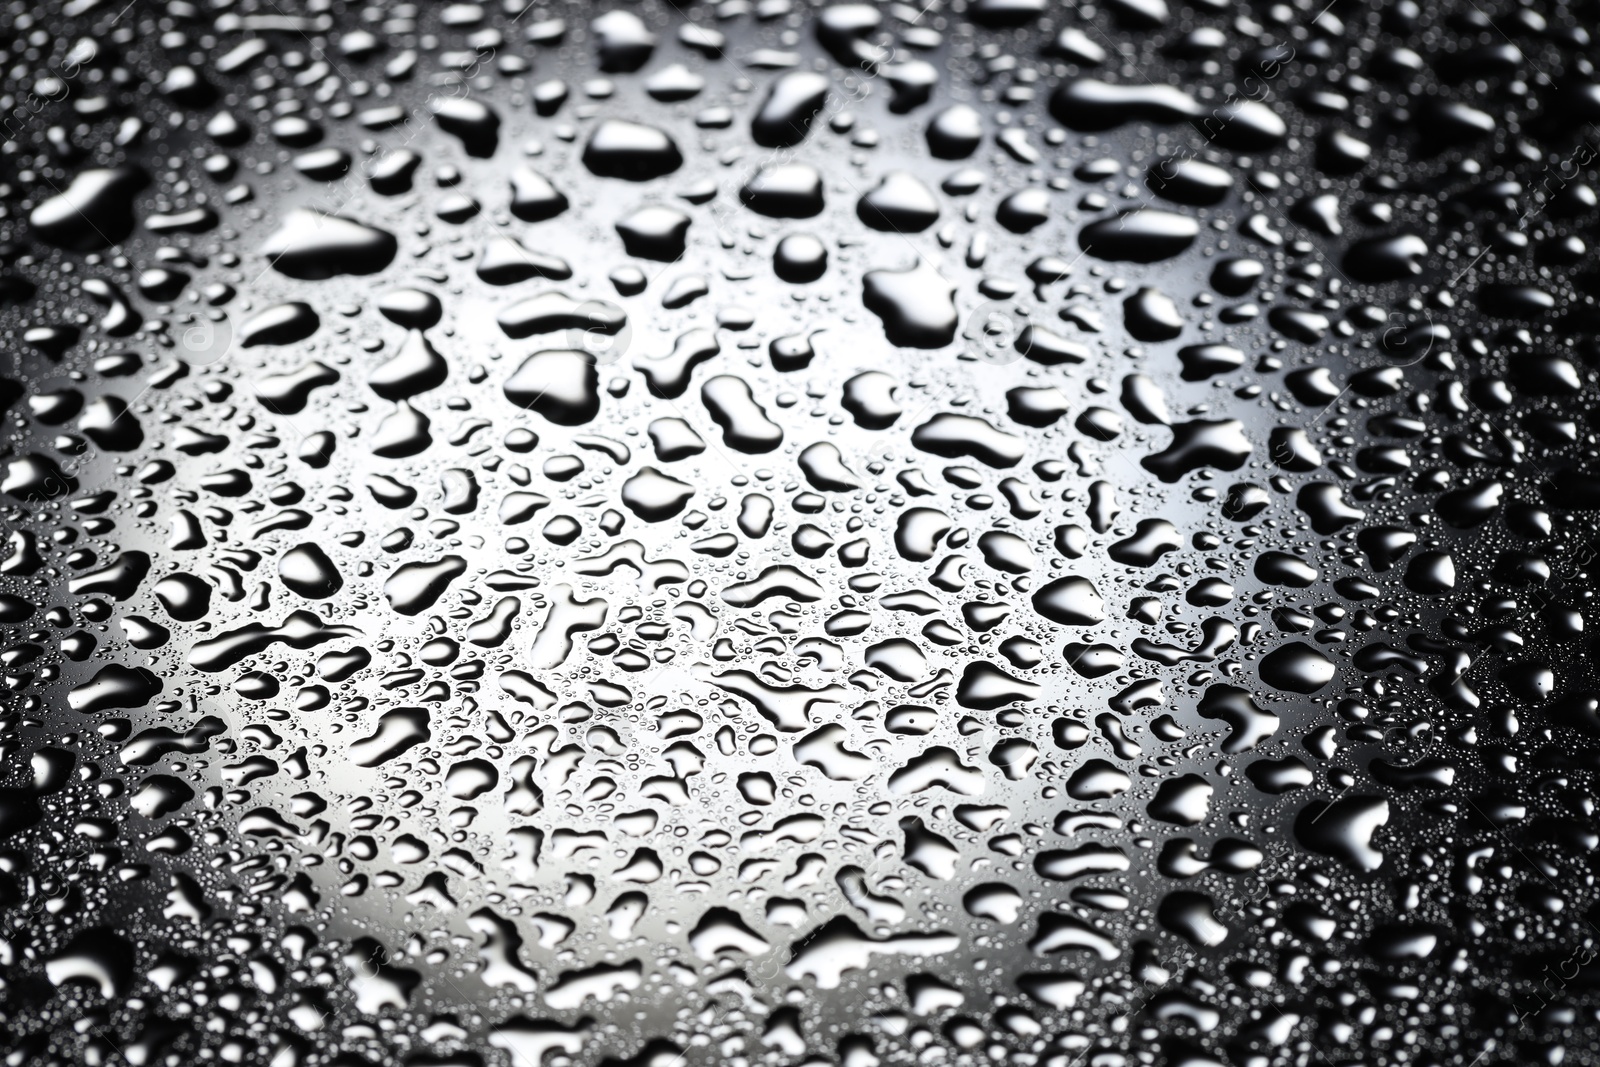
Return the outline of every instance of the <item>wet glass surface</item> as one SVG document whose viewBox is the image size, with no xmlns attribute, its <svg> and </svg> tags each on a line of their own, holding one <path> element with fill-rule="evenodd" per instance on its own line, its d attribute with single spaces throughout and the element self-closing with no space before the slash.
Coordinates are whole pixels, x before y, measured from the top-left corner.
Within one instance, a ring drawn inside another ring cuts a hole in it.
<svg viewBox="0 0 1600 1067">
<path fill-rule="evenodd" d="M 1044 3 L 411 4 L 71 3 L 7 8 L 0 185 L 4 549 L 0 561 L 0 1058 L 7 1064 L 809 1065 L 1462 1064 L 1592 1062 L 1598 1026 L 1594 796 L 1600 704 L 1587 624 L 1596 547 L 1596 311 L 1594 5 Z"/>
</svg>

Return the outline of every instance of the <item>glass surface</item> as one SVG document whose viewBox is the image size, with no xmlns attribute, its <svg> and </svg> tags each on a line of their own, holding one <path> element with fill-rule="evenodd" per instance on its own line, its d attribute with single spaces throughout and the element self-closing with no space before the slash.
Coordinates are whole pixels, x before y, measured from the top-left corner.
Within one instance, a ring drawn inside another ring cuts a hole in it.
<svg viewBox="0 0 1600 1067">
<path fill-rule="evenodd" d="M 1593 1063 L 1597 1028 L 1595 782 L 1600 693 L 1590 656 L 1596 509 L 1595 69 L 1590 5 L 990 0 L 814 5 L 798 0 L 601 4 L 77 0 L 6 7 L 0 162 L 1 510 L 0 1059 L 4 1064 L 979 1065 L 1066 1067 Z"/>
</svg>

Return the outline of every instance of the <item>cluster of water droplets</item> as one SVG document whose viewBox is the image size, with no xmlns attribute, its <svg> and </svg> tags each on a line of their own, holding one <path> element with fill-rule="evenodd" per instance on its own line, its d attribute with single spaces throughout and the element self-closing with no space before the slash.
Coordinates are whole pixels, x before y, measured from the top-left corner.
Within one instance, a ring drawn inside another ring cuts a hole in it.
<svg viewBox="0 0 1600 1067">
<path fill-rule="evenodd" d="M 17 366 L 6 379 L 0 836 L 0 1034 L 13 1062 L 519 1063 L 1073 1063 L 1556 1062 L 1595 1034 L 1593 737 L 1600 719 L 1584 629 L 1599 489 L 1592 424 L 1596 318 L 1585 134 L 1600 108 L 1583 15 L 1571 10 L 1263 7 L 1114 0 L 1101 9 L 1009 0 L 930 5 L 442 6 L 74 3 L 55 13 L 11 11 L 9 180 L 0 186 L 0 323 Z"/>
</svg>

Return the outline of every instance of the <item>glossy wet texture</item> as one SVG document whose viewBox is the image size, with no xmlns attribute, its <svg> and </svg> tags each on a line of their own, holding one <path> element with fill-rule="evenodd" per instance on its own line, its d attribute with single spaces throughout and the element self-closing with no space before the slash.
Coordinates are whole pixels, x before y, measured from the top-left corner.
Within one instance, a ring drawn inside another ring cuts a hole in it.
<svg viewBox="0 0 1600 1067">
<path fill-rule="evenodd" d="M 11 7 L 0 228 L 4 518 L 0 840 L 0 1047 L 8 1063 L 977 1065 L 1586 1063 L 1600 1034 L 1594 818 L 1600 691 L 1590 659 L 1596 468 L 1595 74 L 1588 8 L 1046 3 L 520 5 Z"/>
</svg>

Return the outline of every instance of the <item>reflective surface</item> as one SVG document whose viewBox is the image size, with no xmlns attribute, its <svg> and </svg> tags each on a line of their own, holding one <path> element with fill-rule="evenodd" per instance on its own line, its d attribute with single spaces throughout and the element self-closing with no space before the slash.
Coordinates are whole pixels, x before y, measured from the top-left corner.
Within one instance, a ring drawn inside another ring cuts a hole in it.
<svg viewBox="0 0 1600 1067">
<path fill-rule="evenodd" d="M 10 1063 L 808 1063 L 1225 1064 L 1585 1062 L 1595 1036 L 1594 743 L 1600 715 L 1585 629 L 1600 478 L 1594 466 L 1593 126 L 1600 108 L 1585 12 L 1547 7 L 1173 7 L 1144 0 L 1062 9 L 1029 0 L 875 6 L 729 2 L 682 7 L 95 5 L 10 10 L 0 315 L 7 340 L 0 825 L 0 1032 Z"/>
</svg>

